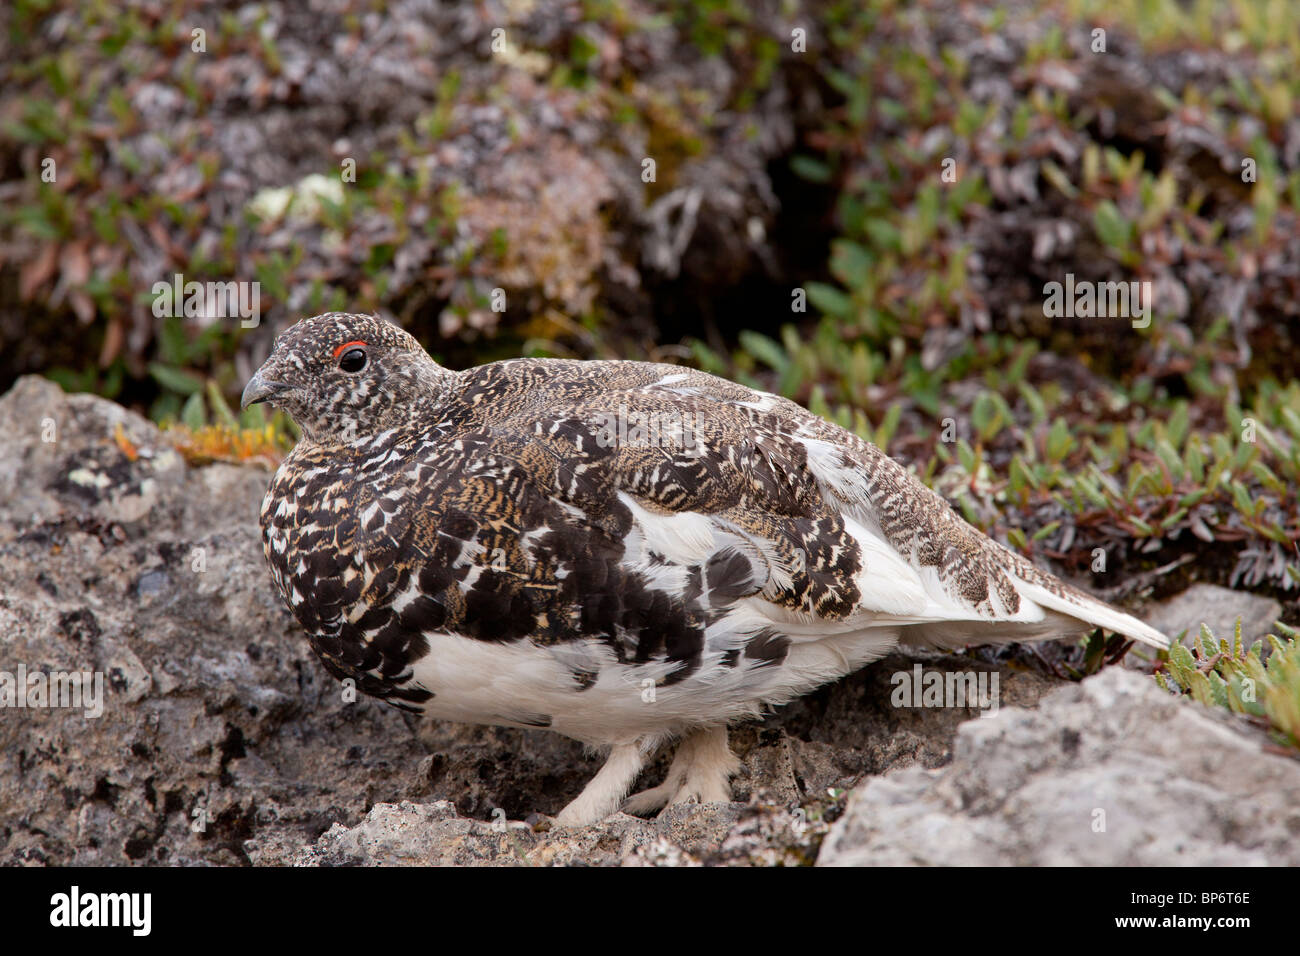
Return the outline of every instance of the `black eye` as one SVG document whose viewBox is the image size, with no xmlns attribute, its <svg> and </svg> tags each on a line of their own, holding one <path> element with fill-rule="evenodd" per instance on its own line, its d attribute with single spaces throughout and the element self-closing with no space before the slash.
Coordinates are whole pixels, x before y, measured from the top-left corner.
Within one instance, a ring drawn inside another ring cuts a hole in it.
<svg viewBox="0 0 1300 956">
<path fill-rule="evenodd" d="M 367 358 L 365 351 L 360 348 L 352 348 L 345 352 L 342 356 L 339 362 L 339 366 L 344 372 L 351 373 L 355 373 L 360 371 L 366 366 Z"/>
</svg>

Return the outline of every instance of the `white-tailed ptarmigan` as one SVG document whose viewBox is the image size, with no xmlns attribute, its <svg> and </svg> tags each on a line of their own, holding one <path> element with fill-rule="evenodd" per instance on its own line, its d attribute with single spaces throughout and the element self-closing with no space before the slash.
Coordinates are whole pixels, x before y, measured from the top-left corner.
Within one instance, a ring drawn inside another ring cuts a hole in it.
<svg viewBox="0 0 1300 956">
<path fill-rule="evenodd" d="M 437 365 L 411 335 L 378 318 L 333 312 L 302 321 L 279 335 L 272 355 L 247 384 L 242 404 L 267 401 L 291 414 L 303 436 L 275 474 L 260 511 L 265 551 L 276 586 L 330 672 L 399 707 L 445 720 L 553 730 L 610 752 L 603 767 L 556 819 L 562 825 L 587 825 L 621 808 L 642 813 L 679 801 L 727 801 L 737 762 L 727 745 L 727 723 L 754 716 L 860 668 L 900 644 L 935 648 L 1072 637 L 1098 626 L 1160 648 L 1168 644 L 1162 633 L 1049 575 L 967 524 L 939 497 L 876 447 L 785 399 L 690 369 L 631 361 L 508 360 L 458 372 Z M 665 782 L 624 802 L 627 792 L 657 746 L 680 741 Z"/>
</svg>

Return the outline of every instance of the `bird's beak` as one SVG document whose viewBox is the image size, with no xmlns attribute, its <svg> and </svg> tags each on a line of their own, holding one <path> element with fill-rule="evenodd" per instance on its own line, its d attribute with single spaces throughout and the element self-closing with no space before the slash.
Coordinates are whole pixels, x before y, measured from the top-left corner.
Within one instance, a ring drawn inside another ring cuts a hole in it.
<svg viewBox="0 0 1300 956">
<path fill-rule="evenodd" d="M 241 409 L 245 409 L 251 405 L 266 401 L 285 390 L 287 386 L 282 383 L 267 380 L 263 374 L 265 366 L 252 376 L 246 385 L 241 397 Z"/>
</svg>

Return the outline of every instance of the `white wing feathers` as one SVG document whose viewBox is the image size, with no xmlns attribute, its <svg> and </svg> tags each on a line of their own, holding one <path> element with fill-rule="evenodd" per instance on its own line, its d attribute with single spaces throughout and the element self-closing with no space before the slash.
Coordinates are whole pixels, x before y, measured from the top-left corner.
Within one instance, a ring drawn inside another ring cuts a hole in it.
<svg viewBox="0 0 1300 956">
<path fill-rule="evenodd" d="M 1006 575 L 1020 597 L 1020 606 L 1013 614 L 998 606 L 996 590 L 990 587 L 990 600 L 996 608 L 993 615 L 978 613 L 967 603 L 945 589 L 935 570 L 905 559 L 868 527 L 879 528 L 863 471 L 843 466 L 844 449 L 819 438 L 804 437 L 809 466 L 829 500 L 838 500 L 849 518 L 858 519 L 848 526 L 867 554 L 880 558 L 881 551 L 897 559 L 874 565 L 869 557 L 860 579 L 864 607 L 874 607 L 890 615 L 894 624 L 936 624 L 942 622 L 981 622 L 1039 626 L 1005 628 L 1005 641 L 1065 637 L 1091 626 L 1102 627 L 1156 648 L 1168 648 L 1169 638 L 1143 622 L 1073 588 L 1058 593 L 1016 572 L 1016 565 L 1024 563 L 1022 558 L 988 538 L 990 574 Z M 992 628 L 953 627 L 951 641 L 944 640 L 943 629 L 928 627 L 917 635 L 925 643 L 956 647 L 978 634 L 980 640 L 996 642 L 1000 639 Z M 1011 555 L 1010 568 L 992 560 L 999 550 Z M 900 600 L 911 602 L 907 608 L 898 607 Z M 925 597 L 917 596 L 917 583 Z M 1047 577 L 1042 571 L 1033 576 Z"/>
</svg>

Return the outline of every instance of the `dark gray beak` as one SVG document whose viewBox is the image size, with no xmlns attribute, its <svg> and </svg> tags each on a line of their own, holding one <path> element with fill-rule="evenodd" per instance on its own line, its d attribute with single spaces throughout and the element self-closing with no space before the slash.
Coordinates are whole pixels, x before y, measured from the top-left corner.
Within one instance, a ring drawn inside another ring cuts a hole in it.
<svg viewBox="0 0 1300 956">
<path fill-rule="evenodd" d="M 263 369 L 259 369 L 249 380 L 241 396 L 241 409 L 245 409 L 251 405 L 267 401 L 287 388 L 285 384 L 266 380 L 263 376 Z"/>
</svg>

